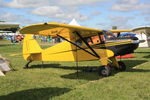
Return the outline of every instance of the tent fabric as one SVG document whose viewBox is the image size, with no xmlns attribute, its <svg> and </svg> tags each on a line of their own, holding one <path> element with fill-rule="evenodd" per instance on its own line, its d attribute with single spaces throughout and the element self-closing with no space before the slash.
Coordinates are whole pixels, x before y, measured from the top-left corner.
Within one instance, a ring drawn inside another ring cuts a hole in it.
<svg viewBox="0 0 150 100">
<path fill-rule="evenodd" d="M 71 19 L 73 20 L 68 24 L 70 25 L 81 26 L 75 19 Z"/>
<path fill-rule="evenodd" d="M 6 58 L 5 58 L 1 56 L 0 57 L 0 71 L 5 72 L 7 72 L 11 70 L 9 67 L 9 63 Z"/>
<path fill-rule="evenodd" d="M 133 33 L 120 33 L 120 37 L 121 36 L 129 35 L 134 36 L 137 34 Z"/>
<path fill-rule="evenodd" d="M 10 65 L 5 62 L 1 63 L 0 64 L 0 70 L 4 72 L 7 72 L 11 70 L 9 67 L 9 66 Z"/>
</svg>

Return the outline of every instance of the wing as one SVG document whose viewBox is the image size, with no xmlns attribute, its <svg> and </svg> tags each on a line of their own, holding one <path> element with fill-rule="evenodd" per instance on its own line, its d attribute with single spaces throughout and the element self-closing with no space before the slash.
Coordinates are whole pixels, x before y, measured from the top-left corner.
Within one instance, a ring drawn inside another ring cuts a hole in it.
<svg viewBox="0 0 150 100">
<path fill-rule="evenodd" d="M 132 30 L 128 29 L 118 29 L 114 30 L 108 30 L 111 31 L 112 33 L 125 32 L 132 32 Z"/>
<path fill-rule="evenodd" d="M 24 27 L 21 29 L 20 28 L 20 33 L 23 34 L 27 34 L 42 35 L 49 35 L 53 37 L 57 37 L 55 36 L 60 35 L 70 40 L 70 39 L 75 38 L 74 35 L 75 35 L 74 32 L 76 31 L 83 37 L 93 36 L 97 34 L 98 32 L 102 32 L 102 30 L 90 28 L 78 26 L 64 24 L 56 23 L 44 23 L 40 24 L 31 25 Z"/>
</svg>

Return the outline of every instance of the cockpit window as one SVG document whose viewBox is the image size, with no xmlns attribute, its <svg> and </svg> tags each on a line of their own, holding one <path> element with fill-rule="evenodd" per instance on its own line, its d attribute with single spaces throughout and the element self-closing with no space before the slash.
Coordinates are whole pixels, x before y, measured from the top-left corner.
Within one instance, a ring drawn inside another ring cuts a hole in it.
<svg viewBox="0 0 150 100">
<path fill-rule="evenodd" d="M 100 43 L 100 41 L 99 36 L 94 36 L 92 37 L 91 38 L 93 43 L 95 44 Z"/>
<path fill-rule="evenodd" d="M 82 40 L 78 39 L 80 40 L 78 40 L 74 43 L 79 46 L 83 45 L 82 44 Z"/>
<path fill-rule="evenodd" d="M 106 39 L 110 39 L 115 37 L 115 36 L 112 32 L 108 31 L 104 31 L 104 35 Z"/>
<path fill-rule="evenodd" d="M 85 37 L 84 40 L 90 45 L 102 43 L 106 42 L 104 41 L 106 40 L 104 35 L 102 34 L 104 33 L 99 33 L 101 34 L 98 34 L 94 36 L 89 37 Z M 78 39 L 75 43 L 80 46 L 84 46 L 84 42 L 80 39 Z"/>
<path fill-rule="evenodd" d="M 98 35 L 87 38 L 86 40 L 89 45 L 94 44 L 104 43 L 105 39 L 104 35 L 102 34 L 100 35 Z"/>
<path fill-rule="evenodd" d="M 90 37 L 86 39 L 87 42 L 90 46 L 93 42 L 91 38 L 91 37 Z"/>
</svg>

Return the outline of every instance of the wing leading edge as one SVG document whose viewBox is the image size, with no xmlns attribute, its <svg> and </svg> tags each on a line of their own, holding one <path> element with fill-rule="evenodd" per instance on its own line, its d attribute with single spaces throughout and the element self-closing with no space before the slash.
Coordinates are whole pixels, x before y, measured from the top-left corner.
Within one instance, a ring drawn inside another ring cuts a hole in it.
<svg viewBox="0 0 150 100">
<path fill-rule="evenodd" d="M 37 24 L 26 26 L 21 29 L 20 28 L 20 33 L 23 34 L 27 34 L 42 35 L 49 35 L 53 37 L 57 36 L 58 34 L 66 38 L 72 38 L 69 36 L 73 34 L 67 34 L 70 33 L 74 33 L 72 32 L 77 31 L 84 37 L 91 36 L 97 34 L 98 32 L 102 32 L 102 30 L 90 28 L 78 26 L 64 24 L 56 23 L 43 23 L 45 24 L 41 23 L 43 24 Z"/>
<path fill-rule="evenodd" d="M 42 24 L 37 24 L 26 26 L 19 30 L 21 34 L 28 34 L 39 35 L 43 35 L 48 36 L 48 35 L 53 37 L 57 37 L 57 35 L 59 35 L 70 40 L 72 40 L 76 37 L 75 36 L 74 32 L 76 31 L 79 32 L 82 37 L 90 37 L 96 35 L 101 32 L 103 32 L 103 30 L 90 28 L 78 26 L 65 24 L 59 23 L 40 23 Z M 120 30 L 108 30 L 114 33 L 115 32 L 130 32 L 133 30 L 122 30 L 118 29 Z"/>
</svg>

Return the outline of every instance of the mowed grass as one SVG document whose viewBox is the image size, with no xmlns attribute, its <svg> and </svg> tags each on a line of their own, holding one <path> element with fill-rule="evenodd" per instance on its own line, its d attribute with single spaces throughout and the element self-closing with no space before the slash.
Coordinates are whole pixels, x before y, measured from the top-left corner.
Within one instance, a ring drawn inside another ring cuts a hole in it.
<svg viewBox="0 0 150 100">
<path fill-rule="evenodd" d="M 79 69 L 79 76 L 77 79 L 76 67 L 76 63 L 72 62 L 44 62 L 44 64 L 42 67 L 42 63 L 37 61 L 30 64 L 31 68 L 27 69 L 21 68 L 27 63 L 20 54 L 21 54 L 22 50 L 22 46 L 17 44 L 18 45 L 4 45 L 0 44 L 0 54 L 9 59 L 15 71 L 8 72 L 5 77 L 0 77 L 0 100 L 57 100 L 150 100 L 150 48 L 140 48 L 135 51 L 136 58 L 122 59 L 126 64 L 128 66 L 127 71 L 123 72 L 118 72 L 114 71 L 112 76 L 104 78 L 98 76 L 97 72 L 85 72 Z M 99 61 L 88 61 L 79 63 L 80 69 L 86 67 L 95 66 L 99 66 Z M 19 54 L 13 57 L 12 54 Z M 131 68 L 136 67 L 136 70 Z"/>
</svg>

